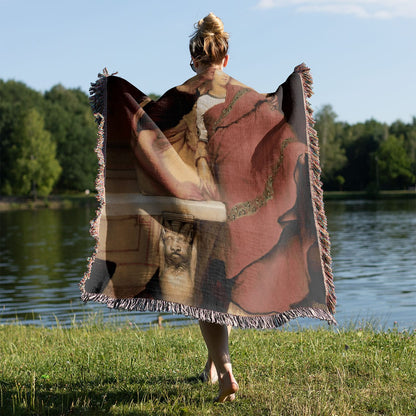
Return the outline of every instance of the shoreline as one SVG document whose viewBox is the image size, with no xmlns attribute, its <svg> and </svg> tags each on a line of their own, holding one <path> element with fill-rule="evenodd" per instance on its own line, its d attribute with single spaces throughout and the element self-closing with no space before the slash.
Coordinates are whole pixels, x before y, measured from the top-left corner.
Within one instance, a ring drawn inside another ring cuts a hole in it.
<svg viewBox="0 0 416 416">
<path fill-rule="evenodd" d="M 26 210 L 49 209 L 68 209 L 79 206 L 84 206 L 94 204 L 98 206 L 98 202 L 96 198 L 96 194 L 93 193 L 89 194 L 67 194 L 51 195 L 47 197 L 34 200 L 30 197 L 14 196 L 0 196 L 0 212 L 9 211 Z"/>
<path fill-rule="evenodd" d="M 22 210 L 51 209 L 66 209 L 93 204 L 98 205 L 95 192 L 89 194 L 57 194 L 35 200 L 29 197 L 13 196 L 0 196 L 0 212 Z M 372 194 L 365 191 L 328 191 L 324 192 L 324 201 L 345 200 L 373 200 L 396 199 L 416 199 L 416 191 L 402 191 L 394 190 L 392 191 L 382 191 Z"/>
<path fill-rule="evenodd" d="M 377 193 L 370 193 L 366 191 L 328 191 L 324 192 L 324 201 L 337 200 L 373 200 L 396 199 L 416 199 L 416 191 L 412 190 L 384 190 Z"/>
</svg>

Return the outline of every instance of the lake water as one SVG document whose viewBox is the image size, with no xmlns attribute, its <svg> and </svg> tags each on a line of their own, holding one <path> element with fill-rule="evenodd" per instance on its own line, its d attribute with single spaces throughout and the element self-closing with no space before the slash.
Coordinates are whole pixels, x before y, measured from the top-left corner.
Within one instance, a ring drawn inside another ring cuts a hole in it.
<svg viewBox="0 0 416 416">
<path fill-rule="evenodd" d="M 94 242 L 89 235 L 89 222 L 94 215 L 95 205 L 76 208 L 55 210 L 14 211 L 0 212 L 0 324 L 19 323 L 53 326 L 58 322 L 63 326 L 83 321 L 93 314 L 98 314 L 100 319 L 121 322 L 134 322 L 143 328 L 157 321 L 157 314 L 108 310 L 104 305 L 89 302 L 85 304 L 80 301 L 78 284 L 86 268 L 86 258 L 92 254 Z M 328 201 L 326 205 L 328 227 L 331 237 L 334 275 L 338 301 L 336 318 L 341 327 L 368 321 L 383 329 L 393 328 L 416 329 L 416 199 L 410 200 L 370 200 Z M 164 320 L 172 325 L 181 325 L 196 321 L 176 315 L 164 314 Z M 291 322 L 290 326 L 313 326 L 320 322 L 310 319 L 299 319 Z"/>
</svg>

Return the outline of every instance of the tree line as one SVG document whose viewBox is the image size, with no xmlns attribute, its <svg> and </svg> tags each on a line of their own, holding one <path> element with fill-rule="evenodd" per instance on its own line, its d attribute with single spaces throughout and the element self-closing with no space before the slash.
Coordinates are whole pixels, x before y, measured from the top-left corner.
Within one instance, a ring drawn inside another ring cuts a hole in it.
<svg viewBox="0 0 416 416">
<path fill-rule="evenodd" d="M 43 93 L 33 90 L 22 82 L 0 80 L 0 195 L 17 195 L 46 196 L 53 192 L 82 191 L 93 188 L 97 169 L 97 159 L 94 151 L 96 144 L 96 127 L 87 95 L 79 89 L 70 89 L 57 85 Z M 390 125 L 373 120 L 351 125 L 337 120 L 337 115 L 329 104 L 316 111 L 315 117 L 321 150 L 322 181 L 326 190 L 359 190 L 376 191 L 380 189 L 405 189 L 414 184 L 416 175 L 416 116 L 410 124 L 398 120 Z M 158 97 L 151 93 L 152 98 Z"/>
<path fill-rule="evenodd" d="M 315 115 L 316 122 L 315 127 L 318 133 L 320 144 L 320 154 L 322 173 L 322 179 L 325 190 L 340 190 L 376 192 L 380 190 L 395 190 L 406 189 L 415 185 L 416 173 L 416 117 L 413 117 L 411 124 L 398 120 L 389 125 L 373 119 L 351 125 L 337 120 L 337 115 L 330 105 L 325 105 Z"/>
<path fill-rule="evenodd" d="M 58 84 L 44 93 L 37 92 L 21 82 L 0 80 L 0 195 L 19 195 L 48 196 L 52 190 L 57 192 L 72 191 L 83 191 L 87 189 L 93 189 L 97 166 L 96 156 L 94 152 L 96 140 L 96 126 L 90 109 L 88 96 L 79 89 L 67 89 Z"/>
</svg>

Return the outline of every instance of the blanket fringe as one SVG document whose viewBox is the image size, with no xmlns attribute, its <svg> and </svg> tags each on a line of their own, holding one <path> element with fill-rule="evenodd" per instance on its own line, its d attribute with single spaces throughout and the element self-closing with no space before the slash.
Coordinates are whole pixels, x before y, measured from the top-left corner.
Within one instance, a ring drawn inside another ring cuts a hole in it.
<svg viewBox="0 0 416 416">
<path fill-rule="evenodd" d="M 106 94 L 106 81 L 109 76 L 115 75 L 119 72 L 115 72 L 110 74 L 106 68 L 104 68 L 102 73 L 99 73 L 97 76 L 98 78 L 96 82 L 90 84 L 89 92 L 90 94 L 89 102 L 90 100 L 90 105 L 95 116 L 96 112 L 103 115 L 106 101 L 105 92 Z"/>
<path fill-rule="evenodd" d="M 326 321 L 330 324 L 337 324 L 331 313 L 327 312 L 322 309 L 307 307 L 301 307 L 284 312 L 271 315 L 260 315 L 246 316 L 234 315 L 176 303 L 167 301 L 141 298 L 136 298 L 114 299 L 102 294 L 93 294 L 84 292 L 81 297 L 84 302 L 93 301 L 106 304 L 110 309 L 122 309 L 130 311 L 138 311 L 169 312 L 175 314 L 180 314 L 191 317 L 196 319 L 218 324 L 237 327 L 244 329 L 271 329 L 280 327 L 292 319 L 301 317 L 310 318 L 315 318 Z"/>
<path fill-rule="evenodd" d="M 313 82 L 310 69 L 303 63 L 295 67 L 294 71 L 300 75 L 304 91 L 304 100 L 307 123 L 307 137 L 309 149 L 310 159 L 309 165 L 312 197 L 315 222 L 318 232 L 320 255 L 321 253 L 321 262 L 325 274 L 326 300 L 328 310 L 333 314 L 335 311 L 336 300 L 332 268 L 332 259 L 330 253 L 330 241 L 327 229 L 327 221 L 324 209 L 322 183 L 320 179 L 321 171 L 319 160 L 319 142 L 317 132 L 314 128 L 315 121 L 313 117 L 313 110 L 308 100 L 313 94 L 312 88 Z"/>
<path fill-rule="evenodd" d="M 98 161 L 98 171 L 95 183 L 99 205 L 96 211 L 96 216 L 90 223 L 90 234 L 95 240 L 95 246 L 93 254 L 88 260 L 87 270 L 79 285 L 83 294 L 85 294 L 85 282 L 90 277 L 91 269 L 96 257 L 98 247 L 99 229 L 100 219 L 105 206 L 105 151 L 104 147 L 105 133 L 105 117 L 104 117 L 106 102 L 106 87 L 107 77 L 111 75 L 105 67 L 103 73 L 99 73 L 97 81 L 91 84 L 90 90 L 90 105 L 93 111 L 96 123 L 98 124 L 97 143 L 95 150 Z M 118 72 L 111 74 L 114 75 Z"/>
</svg>

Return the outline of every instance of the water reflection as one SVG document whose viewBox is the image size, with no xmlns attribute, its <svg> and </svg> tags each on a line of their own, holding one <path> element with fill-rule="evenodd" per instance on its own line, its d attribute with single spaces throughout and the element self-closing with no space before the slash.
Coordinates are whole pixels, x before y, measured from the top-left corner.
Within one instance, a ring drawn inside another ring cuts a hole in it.
<svg viewBox="0 0 416 416">
<path fill-rule="evenodd" d="M 95 214 L 95 206 L 91 205 L 74 209 L 0 212 L 0 273 L 1 277 L 0 294 L 0 323 L 13 322 L 17 321 L 32 324 L 55 325 L 58 320 L 62 326 L 70 325 L 73 320 L 80 321 L 87 319 L 90 314 L 100 312 L 105 319 L 135 320 L 144 326 L 157 321 L 157 313 L 130 313 L 123 311 L 110 311 L 104 306 L 93 303 L 83 304 L 80 300 L 80 293 L 78 285 L 86 269 L 87 259 L 93 252 L 94 240 L 89 235 L 89 223 Z M 169 315 L 165 319 L 175 325 L 184 323 L 184 317 Z"/>
<path fill-rule="evenodd" d="M 327 203 L 329 229 L 332 239 L 333 264 L 336 281 L 336 288 L 338 299 L 338 319 L 354 321 L 361 319 L 377 320 L 386 327 L 392 327 L 396 320 L 402 327 L 416 327 L 416 200 L 388 200 L 386 201 L 348 201 Z"/>
<path fill-rule="evenodd" d="M 0 294 L 0 324 L 15 321 L 48 325 L 54 325 L 56 319 L 63 325 L 69 325 L 72 320 L 83 320 L 88 314 L 100 311 L 106 319 L 133 320 L 145 326 L 157 320 L 156 313 L 134 313 L 122 311 L 110 311 L 105 306 L 93 303 L 84 304 L 80 301 L 78 284 L 86 268 L 86 258 L 92 254 L 94 242 L 88 233 L 90 220 L 94 215 L 95 205 L 59 210 L 13 211 L 0 213 L 0 273 L 1 277 Z M 341 325 L 365 319 L 379 322 L 384 328 L 393 327 L 396 320 L 402 328 L 416 328 L 416 200 L 363 201 L 330 201 L 326 203 L 328 226 L 332 241 L 332 253 L 338 303 L 336 318 Z M 164 318 L 175 326 L 189 322 L 186 318 L 167 314 Z M 312 320 L 299 320 L 302 324 L 315 325 Z"/>
</svg>

